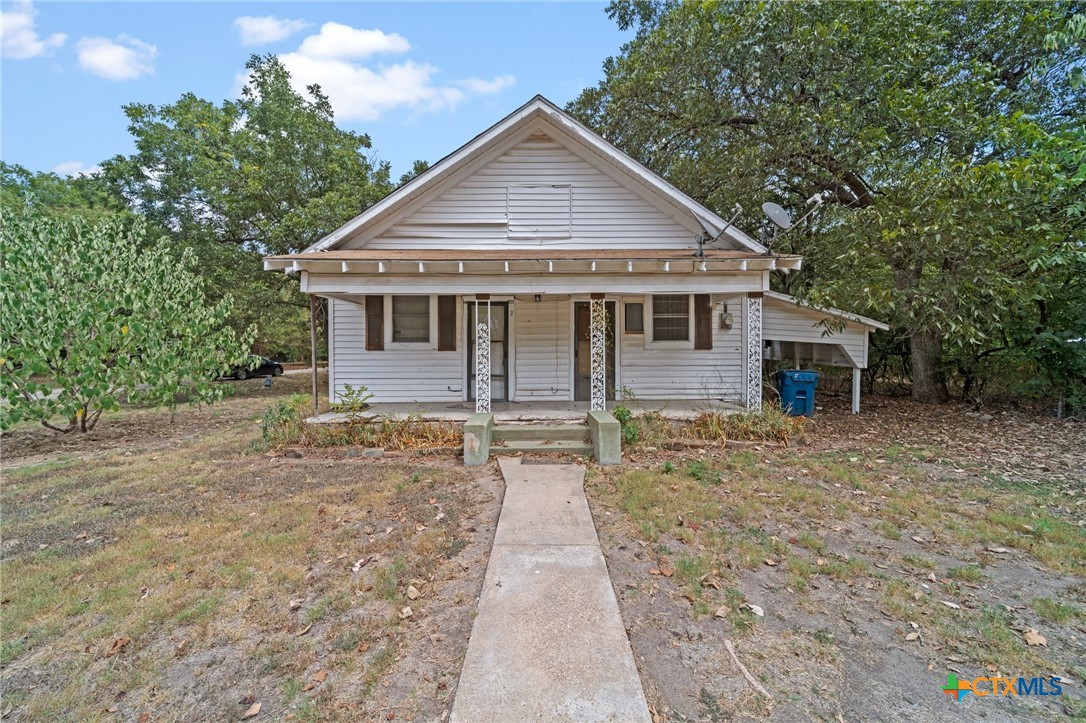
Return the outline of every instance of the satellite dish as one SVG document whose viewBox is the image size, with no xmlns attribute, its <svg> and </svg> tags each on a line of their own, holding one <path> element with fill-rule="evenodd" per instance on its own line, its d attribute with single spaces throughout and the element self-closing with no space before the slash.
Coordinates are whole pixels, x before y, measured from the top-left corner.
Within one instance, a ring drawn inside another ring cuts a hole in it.
<svg viewBox="0 0 1086 723">
<path fill-rule="evenodd" d="M 788 213 L 784 208 L 777 204 L 772 202 L 765 202 L 761 207 L 763 212 L 772 223 L 782 230 L 788 230 L 792 225 L 792 221 Z"/>
</svg>

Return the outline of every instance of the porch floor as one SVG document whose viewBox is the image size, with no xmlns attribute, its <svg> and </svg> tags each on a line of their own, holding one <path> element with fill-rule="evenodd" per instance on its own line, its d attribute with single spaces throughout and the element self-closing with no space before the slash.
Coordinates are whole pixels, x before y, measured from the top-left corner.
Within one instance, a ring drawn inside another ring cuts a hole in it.
<svg viewBox="0 0 1086 723">
<path fill-rule="evenodd" d="M 413 403 L 379 403 L 360 413 L 327 412 L 304 420 L 312 424 L 338 424 L 354 419 L 384 418 L 403 419 L 411 417 L 434 421 L 464 422 L 475 413 L 475 402 Z M 522 402 L 495 402 L 490 406 L 496 423 L 523 422 L 584 422 L 589 408 L 589 402 L 553 401 L 526 401 Z M 607 403 L 608 410 L 619 404 L 625 406 L 636 414 L 649 411 L 657 412 L 667 419 L 690 420 L 707 411 L 734 413 L 744 410 L 738 403 L 715 400 L 685 400 L 630 400 Z"/>
</svg>

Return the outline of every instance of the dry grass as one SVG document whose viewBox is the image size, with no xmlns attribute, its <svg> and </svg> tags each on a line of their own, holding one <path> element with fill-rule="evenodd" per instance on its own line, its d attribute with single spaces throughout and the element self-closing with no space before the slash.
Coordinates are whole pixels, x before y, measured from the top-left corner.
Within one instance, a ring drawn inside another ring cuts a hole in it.
<svg viewBox="0 0 1086 723">
<path fill-rule="evenodd" d="M 297 444 L 308 447 L 325 447 L 353 445 L 399 450 L 459 447 L 462 443 L 462 426 L 456 423 L 426 420 L 413 416 L 403 419 L 394 419 L 385 417 L 369 418 L 360 417 L 338 424 L 306 425 L 304 420 L 308 414 L 308 399 L 299 394 L 269 407 L 261 422 L 263 449 L 285 444 Z"/>
<path fill-rule="evenodd" d="M 150 710 L 156 720 L 237 719 L 247 706 L 238 701 L 255 694 L 270 714 L 335 719 L 344 697 L 359 706 L 395 660 L 411 620 L 399 619 L 409 584 L 432 597 L 435 573 L 467 544 L 460 522 L 475 502 L 472 478 L 455 464 L 322 459 L 287 460 L 244 452 L 258 442 L 252 423 L 235 421 L 227 430 L 217 427 L 169 448 L 56 460 L 10 469 L 3 481 L 4 516 L 2 520 L 4 599 L 0 649 L 5 703 L 26 720 L 98 720 L 114 705 L 127 720 Z M 302 695 L 306 680 L 320 667 L 336 682 Z M 357 677 L 366 682 L 359 691 L 344 683 Z M 110 648 L 127 639 L 120 652 L 110 655 Z M 417 616 L 427 602 L 413 602 Z"/>
<path fill-rule="evenodd" d="M 786 587 L 802 597 L 816 585 L 870 586 L 882 590 L 880 611 L 901 623 L 923 620 L 928 644 L 957 651 L 984 665 L 996 661 L 1007 669 L 1037 670 L 1060 669 L 1042 650 L 1028 647 L 1010 624 L 1006 610 L 978 600 L 971 589 L 989 582 L 984 567 L 988 549 L 1006 549 L 1032 559 L 1056 575 L 1065 574 L 1086 580 L 1086 534 L 1073 520 L 1054 512 L 1062 503 L 1061 492 L 1035 486 L 996 485 L 980 477 L 964 480 L 949 469 L 930 464 L 928 450 L 890 447 L 869 453 L 800 451 L 769 448 L 727 455 L 666 458 L 662 465 L 607 471 L 593 477 L 588 487 L 595 504 L 623 513 L 629 533 L 676 567 L 676 577 L 696 619 L 724 607 L 737 635 L 749 632 L 758 622 L 744 610 L 745 599 L 737 591 L 741 577 L 756 571 L 780 571 Z M 1072 620 L 1082 612 L 1076 605 L 1072 610 L 1040 602 L 1038 609 L 1054 619 Z M 846 528 L 865 542 L 859 549 L 843 550 Z M 933 573 L 939 579 L 926 590 L 917 583 Z M 903 551 L 918 546 L 941 560 Z M 962 606 L 956 610 L 941 603 L 945 600 Z"/>
</svg>

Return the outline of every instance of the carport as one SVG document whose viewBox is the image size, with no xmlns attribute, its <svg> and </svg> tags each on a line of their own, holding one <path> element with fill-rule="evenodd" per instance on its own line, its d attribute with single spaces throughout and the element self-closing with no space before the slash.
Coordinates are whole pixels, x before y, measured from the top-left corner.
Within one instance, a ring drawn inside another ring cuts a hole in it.
<svg viewBox="0 0 1086 723">
<path fill-rule="evenodd" d="M 795 368 L 818 365 L 823 366 L 847 367 L 852 369 L 852 414 L 858 414 L 860 410 L 860 371 L 868 367 L 869 333 L 878 330 L 888 331 L 889 326 L 869 318 L 831 308 L 806 304 L 792 296 L 776 292 L 765 292 L 763 302 L 763 358 L 794 363 Z"/>
</svg>

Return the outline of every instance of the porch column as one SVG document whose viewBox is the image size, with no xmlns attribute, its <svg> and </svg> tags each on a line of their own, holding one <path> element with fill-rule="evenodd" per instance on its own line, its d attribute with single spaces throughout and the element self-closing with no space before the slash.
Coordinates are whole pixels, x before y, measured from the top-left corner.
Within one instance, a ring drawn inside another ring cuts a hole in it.
<svg viewBox="0 0 1086 723">
<path fill-rule="evenodd" d="M 491 307 L 489 295 L 476 295 L 475 306 L 475 318 L 476 322 L 475 337 L 476 372 L 476 413 L 490 414 L 491 410 L 491 366 L 490 362 L 491 344 L 490 324 L 491 320 Z M 480 314 L 480 301 L 484 303 Z"/>
<path fill-rule="evenodd" d="M 317 334 L 316 321 L 318 310 L 318 301 L 316 295 L 310 294 L 310 328 L 311 360 L 311 383 L 313 415 L 315 417 L 319 416 L 318 375 L 317 363 L 318 359 L 317 344 Z M 330 403 L 334 400 L 329 399 Z"/>
<path fill-rule="evenodd" d="M 860 410 L 860 398 L 861 376 L 861 369 L 855 366 L 852 371 L 852 414 L 858 414 Z"/>
<path fill-rule="evenodd" d="M 590 409 L 602 411 L 606 410 L 606 341 L 607 325 L 605 301 L 602 294 L 592 293 L 590 304 L 590 336 L 591 384 Z"/>
<path fill-rule="evenodd" d="M 762 404 L 762 357 L 763 353 L 762 338 L 762 293 L 750 292 L 745 298 L 745 314 L 747 322 L 746 385 L 746 406 L 749 411 L 760 411 Z"/>
</svg>

